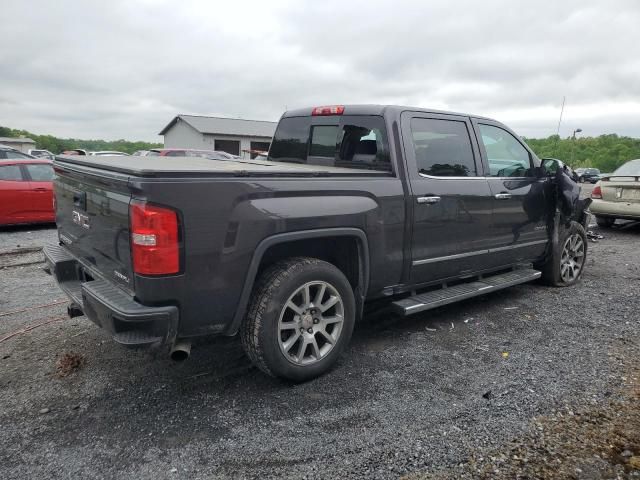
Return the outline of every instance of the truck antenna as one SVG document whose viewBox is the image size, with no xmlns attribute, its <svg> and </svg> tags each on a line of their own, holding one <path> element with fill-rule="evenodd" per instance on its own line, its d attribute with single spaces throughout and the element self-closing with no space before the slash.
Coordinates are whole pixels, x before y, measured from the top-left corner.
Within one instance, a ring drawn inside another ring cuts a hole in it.
<svg viewBox="0 0 640 480">
<path fill-rule="evenodd" d="M 559 133 L 562 119 L 564 107 L 565 106 L 566 96 L 563 96 L 562 104 L 561 109 L 559 120 L 557 128 L 557 134 L 559 137 Z"/>
<path fill-rule="evenodd" d="M 562 104 L 559 119 L 557 128 L 557 132 L 555 142 L 555 155 L 558 156 L 559 136 L 560 127 L 561 125 L 564 108 L 565 106 L 566 96 L 563 96 Z"/>
</svg>

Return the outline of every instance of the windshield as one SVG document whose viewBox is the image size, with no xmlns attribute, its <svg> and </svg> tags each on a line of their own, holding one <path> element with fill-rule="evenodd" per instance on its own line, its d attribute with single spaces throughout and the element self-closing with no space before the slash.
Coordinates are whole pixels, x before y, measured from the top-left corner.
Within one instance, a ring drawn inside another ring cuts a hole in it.
<svg viewBox="0 0 640 480">
<path fill-rule="evenodd" d="M 637 160 L 632 160 L 626 163 L 620 167 L 616 170 L 615 169 L 614 175 L 631 175 L 636 176 L 640 175 L 640 159 L 635 159 Z"/>
</svg>

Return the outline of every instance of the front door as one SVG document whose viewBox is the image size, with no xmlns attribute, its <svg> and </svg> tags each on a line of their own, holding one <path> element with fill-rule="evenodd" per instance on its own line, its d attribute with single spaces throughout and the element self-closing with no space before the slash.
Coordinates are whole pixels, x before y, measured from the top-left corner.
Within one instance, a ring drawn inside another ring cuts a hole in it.
<svg viewBox="0 0 640 480">
<path fill-rule="evenodd" d="M 548 240 L 547 224 L 549 217 L 553 212 L 549 212 L 544 192 L 547 179 L 536 174 L 536 158 L 528 148 L 511 132 L 502 125 L 488 120 L 474 120 L 474 126 L 478 137 L 493 201 L 493 223 L 491 229 L 496 243 L 490 255 L 496 260 L 500 259 L 504 265 L 530 261 L 537 258 L 543 254 Z"/>
<path fill-rule="evenodd" d="M 54 173 L 52 165 L 48 164 L 40 163 L 38 164 L 24 164 L 22 167 L 26 169 L 29 179 L 30 195 L 34 221 L 52 221 L 54 218 L 53 203 L 53 184 L 52 184 Z"/>
<path fill-rule="evenodd" d="M 411 284 L 425 283 L 463 276 L 488 268 L 487 255 L 494 241 L 491 237 L 492 213 L 492 197 L 488 182 L 485 177 L 477 145 L 472 139 L 473 128 L 468 117 L 404 111 L 402 118 L 402 130 L 412 197 L 413 220 L 411 276 Z"/>
</svg>

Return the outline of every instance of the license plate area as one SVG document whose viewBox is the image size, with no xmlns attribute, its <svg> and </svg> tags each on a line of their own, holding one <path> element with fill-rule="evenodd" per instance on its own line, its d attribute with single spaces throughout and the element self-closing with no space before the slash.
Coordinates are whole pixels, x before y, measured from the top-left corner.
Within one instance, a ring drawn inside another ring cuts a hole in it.
<svg viewBox="0 0 640 480">
<path fill-rule="evenodd" d="M 640 201 L 640 188 L 624 188 L 624 186 L 621 190 L 621 194 L 620 198 L 623 200 L 636 201 Z"/>
</svg>

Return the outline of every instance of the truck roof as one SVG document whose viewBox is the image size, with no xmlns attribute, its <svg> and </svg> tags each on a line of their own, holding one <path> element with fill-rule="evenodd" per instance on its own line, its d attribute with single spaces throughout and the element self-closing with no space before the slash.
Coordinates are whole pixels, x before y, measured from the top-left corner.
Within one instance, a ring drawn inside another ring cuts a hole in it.
<svg viewBox="0 0 640 480">
<path fill-rule="evenodd" d="M 376 115 L 381 116 L 388 112 L 399 114 L 404 111 L 422 112 L 426 113 L 443 114 L 456 115 L 488 120 L 494 120 L 487 117 L 457 112 L 433 109 L 407 106 L 375 104 L 362 104 L 340 105 L 344 107 L 343 115 Z M 281 118 L 290 117 L 310 116 L 314 107 L 307 107 L 286 111 Z"/>
</svg>

